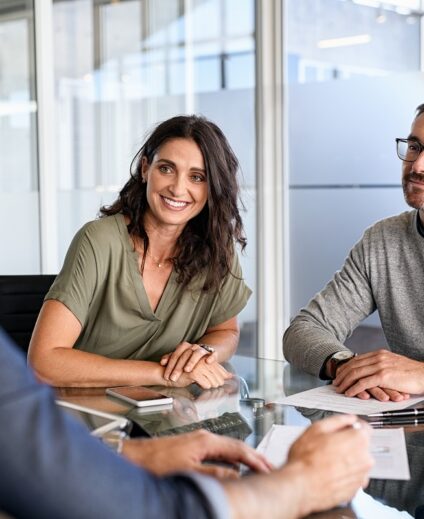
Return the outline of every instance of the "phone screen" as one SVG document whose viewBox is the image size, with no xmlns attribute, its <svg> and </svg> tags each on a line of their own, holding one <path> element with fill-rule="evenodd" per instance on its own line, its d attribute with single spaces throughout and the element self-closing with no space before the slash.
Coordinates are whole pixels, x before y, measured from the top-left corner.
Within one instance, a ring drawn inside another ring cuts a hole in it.
<svg viewBox="0 0 424 519">
<path fill-rule="evenodd" d="M 120 387 L 118 388 L 113 388 L 113 392 L 115 393 L 137 401 L 158 400 L 164 399 L 168 397 L 156 391 L 152 390 L 142 387 Z"/>
</svg>

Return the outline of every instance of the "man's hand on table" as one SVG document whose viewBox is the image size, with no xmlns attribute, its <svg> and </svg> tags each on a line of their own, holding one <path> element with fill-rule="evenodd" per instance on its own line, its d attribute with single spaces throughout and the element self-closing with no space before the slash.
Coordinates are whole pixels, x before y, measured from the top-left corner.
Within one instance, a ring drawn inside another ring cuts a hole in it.
<svg viewBox="0 0 424 519">
<path fill-rule="evenodd" d="M 205 464 L 201 462 L 208 460 L 220 461 L 232 464 L 242 463 L 254 471 L 261 473 L 268 473 L 272 468 L 271 464 L 260 454 L 243 442 L 230 438 L 213 434 L 203 429 L 189 433 L 180 435 L 150 439 L 138 439 L 124 440 L 122 454 L 132 462 L 160 476 L 178 471 L 187 471 L 192 470 L 220 478 L 237 477 L 237 471 L 226 467 L 210 464 Z"/>
<path fill-rule="evenodd" d="M 355 397 L 366 399 L 373 397 L 381 401 L 401 401 L 409 398 L 411 394 L 424 394 L 424 363 L 410 359 L 386 350 L 379 350 L 363 354 L 355 357 L 340 366 L 337 370 L 336 377 L 333 381 L 336 391 L 350 397 Z"/>
</svg>

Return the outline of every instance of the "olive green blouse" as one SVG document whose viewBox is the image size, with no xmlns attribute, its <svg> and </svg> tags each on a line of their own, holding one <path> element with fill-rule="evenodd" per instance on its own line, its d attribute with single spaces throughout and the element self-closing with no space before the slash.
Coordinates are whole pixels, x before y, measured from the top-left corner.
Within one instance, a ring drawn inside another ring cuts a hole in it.
<svg viewBox="0 0 424 519">
<path fill-rule="evenodd" d="M 202 292 L 206 274 L 200 272 L 184 290 L 177 281 L 175 270 L 171 274 L 155 312 L 151 308 L 138 267 L 138 254 L 133 250 L 123 215 L 118 214 L 87 223 L 75 236 L 67 253 L 63 267 L 45 298 L 62 302 L 76 317 L 82 325 L 82 331 L 74 347 L 85 351 L 103 355 L 111 358 L 138 359 L 158 361 L 162 355 L 173 350 L 182 341 L 195 342 L 202 337 L 207 329 L 222 323 L 235 316 L 245 307 L 251 292 L 243 280 L 238 258 L 235 253 L 231 272 L 223 280 L 219 290 Z"/>
</svg>

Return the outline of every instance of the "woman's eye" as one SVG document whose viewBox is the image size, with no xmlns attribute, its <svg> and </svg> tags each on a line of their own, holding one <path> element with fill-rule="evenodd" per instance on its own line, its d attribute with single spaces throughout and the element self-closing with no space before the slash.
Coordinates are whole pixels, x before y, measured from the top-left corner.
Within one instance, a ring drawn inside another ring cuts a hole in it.
<svg viewBox="0 0 424 519">
<path fill-rule="evenodd" d="M 162 173 L 170 173 L 172 171 L 170 167 L 165 165 L 163 165 L 159 167 L 159 171 Z"/>
<path fill-rule="evenodd" d="M 205 177 L 202 175 L 192 175 L 192 177 L 191 177 L 194 182 L 198 183 L 203 182 L 205 181 Z"/>
</svg>

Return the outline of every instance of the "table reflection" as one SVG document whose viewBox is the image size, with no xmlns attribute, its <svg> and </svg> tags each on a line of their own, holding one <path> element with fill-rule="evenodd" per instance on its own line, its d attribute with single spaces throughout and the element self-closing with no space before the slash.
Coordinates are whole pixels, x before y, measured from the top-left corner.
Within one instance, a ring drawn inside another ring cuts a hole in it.
<svg viewBox="0 0 424 519">
<path fill-rule="evenodd" d="M 251 357 L 235 356 L 226 366 L 235 376 L 218 389 L 204 390 L 195 385 L 184 388 L 167 388 L 155 386 L 154 388 L 173 398 L 173 404 L 165 408 L 134 408 L 105 395 L 105 389 L 58 388 L 57 392 L 60 398 L 77 404 L 125 416 L 137 424 L 136 433 L 153 435 L 162 434 L 168 430 L 194 423 L 199 423 L 222 416 L 226 413 L 238 413 L 251 428 L 245 441 L 255 448 L 274 424 L 299 425 L 307 426 L 312 422 L 334 414 L 329 411 L 302 409 L 275 403 L 279 398 L 312 388 L 326 383 L 292 367 L 285 362 Z M 424 427 L 410 428 L 405 429 L 407 449 L 411 474 L 410 481 L 382 480 L 373 479 L 365 491 L 359 493 L 350 506 L 315 515 L 318 518 L 357 518 L 366 519 L 387 518 L 402 519 L 414 516 L 417 508 L 424 504 L 423 474 L 424 470 Z M 424 511 L 422 516 L 416 516 L 424 519 Z"/>
</svg>

